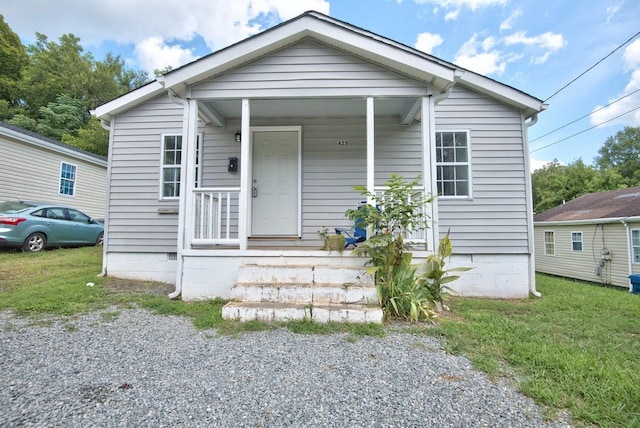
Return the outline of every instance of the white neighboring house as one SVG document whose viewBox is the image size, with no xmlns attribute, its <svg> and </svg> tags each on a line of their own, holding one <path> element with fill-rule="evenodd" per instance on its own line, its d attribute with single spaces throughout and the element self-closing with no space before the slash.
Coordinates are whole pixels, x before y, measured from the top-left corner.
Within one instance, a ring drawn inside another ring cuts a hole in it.
<svg viewBox="0 0 640 428">
<path fill-rule="evenodd" d="M 104 219 L 106 202 L 107 174 L 107 158 L 74 147 L 44 136 L 4 122 L 0 122 L 0 200 L 22 200 L 60 204 L 76 208 L 97 219 Z"/>
<path fill-rule="evenodd" d="M 256 265 L 311 266 L 310 272 L 318 272 L 318 266 L 351 264 L 349 254 L 320 252 L 319 229 L 351 226 L 343 213 L 363 199 L 352 187 L 365 184 L 370 191 L 379 191 L 391 172 L 410 179 L 422 176 L 422 185 L 415 191 L 441 195 L 430 207 L 431 229 L 416 238 L 415 259 L 427 257 L 438 238 L 450 230 L 455 252 L 451 264 L 475 267 L 452 285 L 462 295 L 517 298 L 535 291 L 533 260 L 533 228 L 527 132 L 546 105 L 535 97 L 389 39 L 316 12 L 309 12 L 170 72 L 148 84 L 97 108 L 94 113 L 110 131 L 109 181 L 104 270 L 109 275 L 175 283 L 175 294 L 187 300 L 231 296 L 233 285 L 244 281 L 243 268 Z"/>
</svg>

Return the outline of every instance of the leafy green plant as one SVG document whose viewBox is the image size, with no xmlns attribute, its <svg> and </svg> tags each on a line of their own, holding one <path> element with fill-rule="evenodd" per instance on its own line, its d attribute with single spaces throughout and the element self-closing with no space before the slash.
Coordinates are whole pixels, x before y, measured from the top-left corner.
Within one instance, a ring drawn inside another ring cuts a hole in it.
<svg viewBox="0 0 640 428">
<path fill-rule="evenodd" d="M 391 174 L 390 179 L 384 183 L 385 190 L 380 194 L 371 192 L 364 186 L 354 187 L 372 203 L 345 211 L 346 217 L 361 224 L 369 230 L 367 240 L 360 244 L 353 252 L 369 257 L 367 273 L 375 275 L 376 285 L 379 299 L 387 317 L 396 316 L 416 321 L 420 319 L 431 319 L 432 315 L 426 295 L 415 282 L 416 268 L 411 265 L 412 253 L 405 251 L 404 236 L 410 231 L 418 231 L 426 229 L 428 216 L 425 207 L 432 199 L 415 190 L 420 183 L 418 179 L 406 183 L 398 174 Z"/>
<path fill-rule="evenodd" d="M 448 308 L 444 303 L 446 295 L 454 292 L 447 284 L 459 279 L 460 275 L 451 275 L 452 272 L 463 272 L 472 269 L 471 267 L 460 267 L 445 269 L 447 263 L 447 259 L 451 256 L 453 249 L 449 236 L 449 230 L 446 235 L 440 239 L 437 251 L 427 257 L 425 264 L 425 272 L 418 276 L 417 282 L 422 289 L 423 287 L 429 298 L 434 303 L 438 312 Z"/>
</svg>

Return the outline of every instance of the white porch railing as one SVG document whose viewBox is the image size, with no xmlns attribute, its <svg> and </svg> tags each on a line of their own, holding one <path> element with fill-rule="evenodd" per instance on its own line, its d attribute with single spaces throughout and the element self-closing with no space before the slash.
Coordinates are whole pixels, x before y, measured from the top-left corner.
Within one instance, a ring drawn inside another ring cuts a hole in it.
<svg viewBox="0 0 640 428">
<path fill-rule="evenodd" d="M 238 228 L 238 212 L 240 188 L 200 188 L 194 189 L 193 224 L 193 233 L 191 242 L 193 246 L 204 245 L 239 245 Z"/>
<path fill-rule="evenodd" d="M 405 230 L 404 240 L 406 243 L 415 244 L 423 244 L 427 243 L 427 228 L 428 224 L 423 211 L 425 207 L 423 207 L 418 214 L 421 227 L 414 231 L 410 230 Z M 421 197 L 425 195 L 425 191 L 423 186 L 413 187 L 414 193 L 408 196 L 408 202 L 410 202 L 417 197 Z M 374 187 L 374 191 L 377 197 L 380 197 L 385 190 L 389 187 L 381 186 Z"/>
</svg>

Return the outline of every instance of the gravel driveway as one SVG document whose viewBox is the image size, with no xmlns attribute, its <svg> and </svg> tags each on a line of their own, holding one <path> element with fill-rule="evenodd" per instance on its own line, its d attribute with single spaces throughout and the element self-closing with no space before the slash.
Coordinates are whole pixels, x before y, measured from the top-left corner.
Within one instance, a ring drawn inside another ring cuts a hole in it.
<svg viewBox="0 0 640 428">
<path fill-rule="evenodd" d="M 559 423 L 547 425 L 533 402 L 506 385 L 492 383 L 486 375 L 472 369 L 467 359 L 446 354 L 436 338 L 391 332 L 386 338 L 362 338 L 352 342 L 347 335 L 298 335 L 285 330 L 245 334 L 238 337 L 216 337 L 213 331 L 198 332 L 186 318 L 154 315 L 137 309 L 112 313 L 107 311 L 91 313 L 72 320 L 65 319 L 44 325 L 34 325 L 33 321 L 14 317 L 8 312 L 0 313 L 1 362 L 0 421 L 1 426 L 58 426 L 71 427 L 114 426 L 157 427 L 163 426 L 206 427 L 249 426 L 253 427 L 304 426 L 359 427 L 364 426 L 515 427 L 567 426 Z"/>
</svg>

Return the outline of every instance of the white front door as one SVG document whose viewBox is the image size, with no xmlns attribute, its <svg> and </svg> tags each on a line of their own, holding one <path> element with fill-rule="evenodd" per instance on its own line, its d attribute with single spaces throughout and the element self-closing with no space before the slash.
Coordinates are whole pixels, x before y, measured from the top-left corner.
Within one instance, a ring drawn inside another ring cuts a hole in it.
<svg viewBox="0 0 640 428">
<path fill-rule="evenodd" d="M 299 236 L 299 144 L 299 130 L 274 130 L 256 131 L 252 132 L 253 160 L 252 185 L 252 207 L 251 236 Z"/>
</svg>

